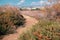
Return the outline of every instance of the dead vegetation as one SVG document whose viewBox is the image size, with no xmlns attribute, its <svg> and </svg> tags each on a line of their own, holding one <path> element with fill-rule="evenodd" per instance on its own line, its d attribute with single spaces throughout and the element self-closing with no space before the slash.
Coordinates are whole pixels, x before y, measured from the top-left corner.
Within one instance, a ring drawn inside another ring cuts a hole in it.
<svg viewBox="0 0 60 40">
<path fill-rule="evenodd" d="M 60 25 L 59 27 L 60 23 L 59 22 L 46 20 L 40 20 L 40 21 L 29 30 L 28 30 L 21 35 L 20 34 L 19 40 L 60 40 L 60 31 L 59 33 L 60 29 Z"/>
<path fill-rule="evenodd" d="M 25 21 L 25 17 L 24 19 L 23 15 L 20 14 L 20 10 L 18 10 L 18 8 L 11 6 L 3 6 L 1 7 L 0 8 L 0 37 L 2 35 L 11 34 L 9 33 L 14 33 L 17 27 L 23 25 L 24 25 Z"/>
</svg>

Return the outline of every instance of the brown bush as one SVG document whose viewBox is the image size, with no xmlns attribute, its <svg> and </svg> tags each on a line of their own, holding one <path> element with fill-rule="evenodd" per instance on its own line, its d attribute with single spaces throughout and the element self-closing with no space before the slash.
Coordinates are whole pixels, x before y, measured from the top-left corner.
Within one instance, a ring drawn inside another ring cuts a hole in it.
<svg viewBox="0 0 60 40">
<path fill-rule="evenodd" d="M 24 24 L 25 22 L 25 18 L 20 14 L 20 10 L 17 9 L 19 8 L 8 6 L 2 6 L 4 7 L 0 7 L 1 11 L 0 9 L 0 35 L 5 35 L 6 34 L 13 33 L 15 31 L 16 27 Z"/>
</svg>

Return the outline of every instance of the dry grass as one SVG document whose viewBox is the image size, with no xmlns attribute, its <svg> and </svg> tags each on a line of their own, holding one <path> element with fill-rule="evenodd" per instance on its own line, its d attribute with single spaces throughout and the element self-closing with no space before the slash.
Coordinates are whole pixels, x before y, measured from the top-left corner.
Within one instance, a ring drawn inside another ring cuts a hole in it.
<svg viewBox="0 0 60 40">
<path fill-rule="evenodd" d="M 44 20 L 40 20 L 40 21 L 29 30 L 28 30 L 22 34 L 20 35 L 19 40 L 60 40 L 60 23 L 55 21 Z"/>
</svg>

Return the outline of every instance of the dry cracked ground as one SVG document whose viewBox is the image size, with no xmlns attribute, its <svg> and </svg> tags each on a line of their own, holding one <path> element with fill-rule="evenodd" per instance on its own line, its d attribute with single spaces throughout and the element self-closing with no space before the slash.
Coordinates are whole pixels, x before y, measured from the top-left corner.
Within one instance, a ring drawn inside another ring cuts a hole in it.
<svg viewBox="0 0 60 40">
<path fill-rule="evenodd" d="M 2 40 L 18 40 L 19 36 L 20 35 L 27 30 L 29 30 L 32 26 L 33 25 L 38 22 L 35 18 L 25 15 L 22 15 L 26 18 L 26 22 L 25 27 L 21 27 L 16 30 L 17 32 L 18 33 L 10 34 L 8 35 L 3 38 Z"/>
</svg>

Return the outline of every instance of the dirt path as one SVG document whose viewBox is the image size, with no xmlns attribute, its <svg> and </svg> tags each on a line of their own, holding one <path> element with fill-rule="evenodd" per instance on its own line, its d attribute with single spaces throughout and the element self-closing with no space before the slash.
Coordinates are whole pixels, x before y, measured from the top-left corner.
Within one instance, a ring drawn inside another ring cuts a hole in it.
<svg viewBox="0 0 60 40">
<path fill-rule="evenodd" d="M 38 22 L 36 19 L 25 15 L 23 15 L 26 19 L 26 26 L 25 27 L 21 27 L 16 30 L 18 32 L 16 33 L 5 36 L 2 40 L 17 40 L 18 39 L 20 34 L 21 34 L 25 31 L 32 27 L 32 25 L 33 25 Z"/>
</svg>

